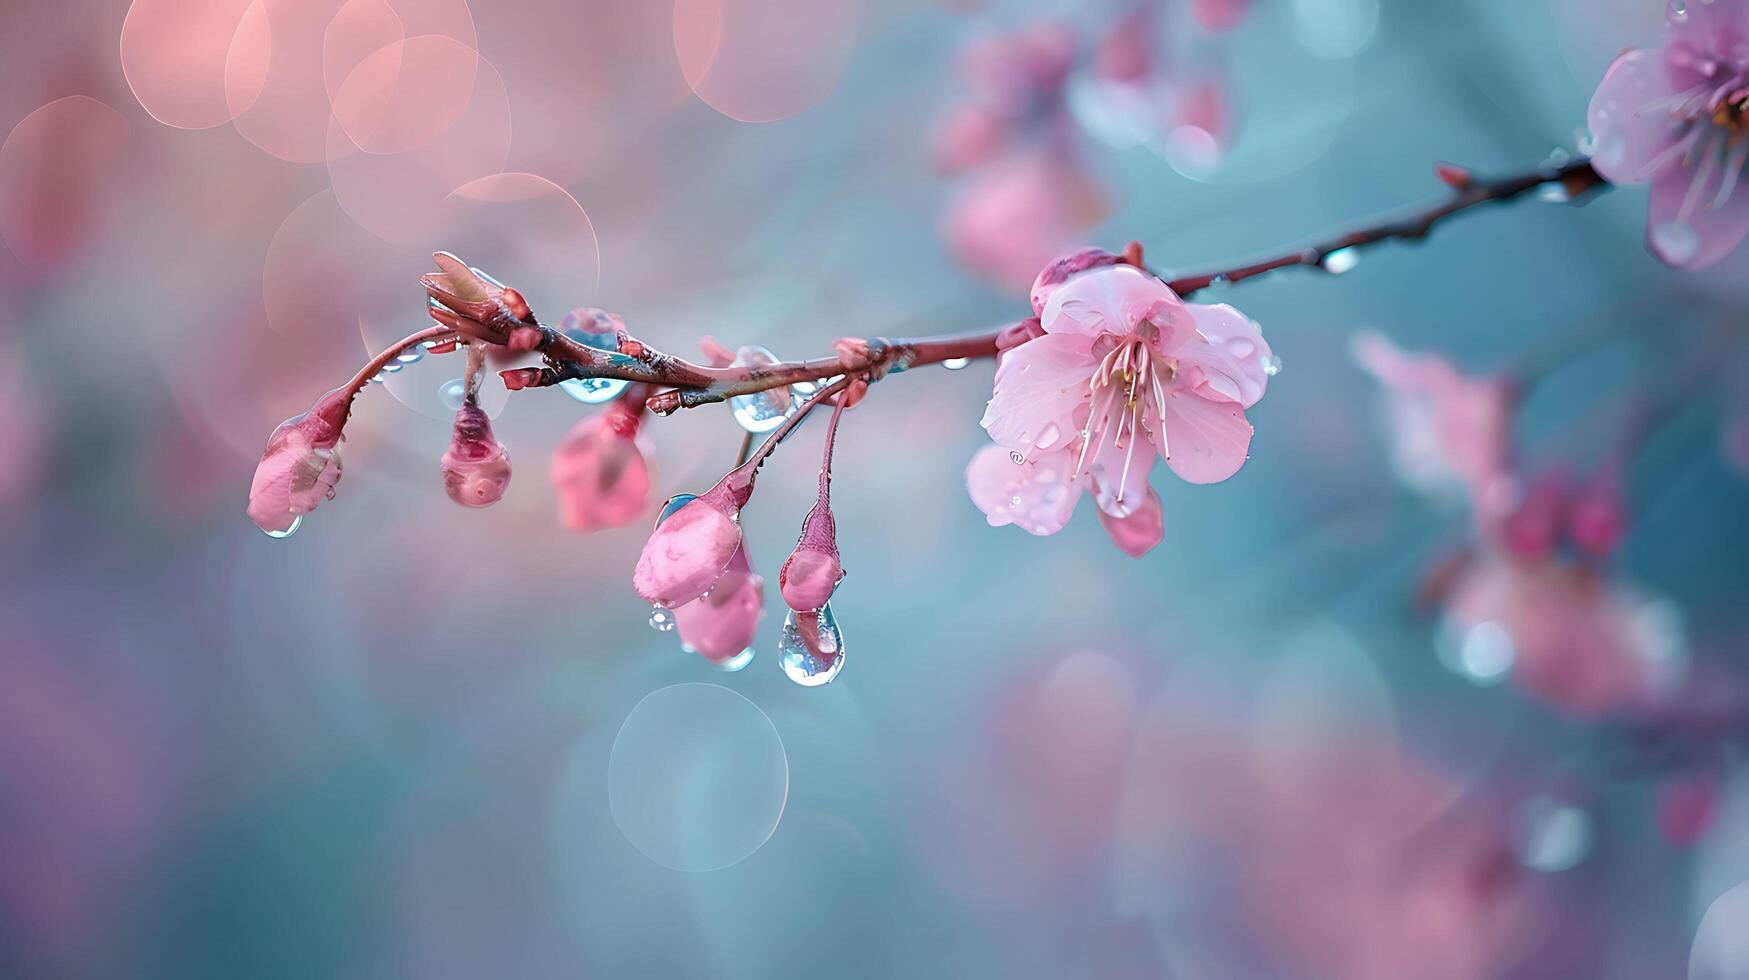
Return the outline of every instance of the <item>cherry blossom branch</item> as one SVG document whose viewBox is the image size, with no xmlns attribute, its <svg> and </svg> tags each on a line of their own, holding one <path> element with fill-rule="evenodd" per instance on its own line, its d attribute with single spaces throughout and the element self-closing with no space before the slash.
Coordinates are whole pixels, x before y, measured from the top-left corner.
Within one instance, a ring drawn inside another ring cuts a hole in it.
<svg viewBox="0 0 1749 980">
<path fill-rule="evenodd" d="M 1310 266 L 1335 275 L 1347 270 L 1343 263 L 1330 261 L 1333 255 L 1395 239 L 1413 242 L 1424 239 L 1440 221 L 1484 204 L 1508 202 L 1540 188 L 1559 186 L 1563 200 L 1571 200 L 1608 183 L 1593 167 L 1589 159 L 1582 158 L 1561 166 L 1543 166 L 1529 173 L 1492 180 L 1479 180 L 1465 169 L 1446 164 L 1436 166 L 1436 174 L 1456 192 L 1444 202 L 1409 215 L 1365 226 L 1324 242 L 1309 245 L 1283 255 L 1232 268 L 1172 277 L 1162 276 L 1178 296 L 1185 297 L 1217 283 L 1234 284 L 1284 268 Z"/>
</svg>

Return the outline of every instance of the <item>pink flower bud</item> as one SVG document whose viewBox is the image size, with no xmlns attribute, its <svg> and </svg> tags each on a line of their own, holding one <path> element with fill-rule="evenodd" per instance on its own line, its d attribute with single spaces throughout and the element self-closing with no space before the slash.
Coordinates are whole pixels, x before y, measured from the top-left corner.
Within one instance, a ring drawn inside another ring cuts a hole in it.
<svg viewBox="0 0 1749 980">
<path fill-rule="evenodd" d="M 445 490 L 453 501 L 467 507 L 485 507 L 497 502 L 502 496 L 512 474 L 507 451 L 495 438 L 485 412 L 469 400 L 457 411 L 451 444 L 441 460 Z"/>
<path fill-rule="evenodd" d="M 1603 558 L 1613 552 L 1623 537 L 1627 525 L 1626 507 L 1621 495 L 1616 467 L 1612 464 L 1602 468 L 1581 490 L 1571 503 L 1568 518 L 1568 532 L 1576 548 L 1593 557 Z"/>
<path fill-rule="evenodd" d="M 442 305 L 429 308 L 433 319 L 447 326 L 456 327 L 455 315 L 502 330 L 508 330 L 517 323 L 532 320 L 532 313 L 521 294 L 482 275 L 451 254 L 439 251 L 433 257 L 441 272 L 420 276 L 420 283 L 426 288 L 429 300 Z"/>
<path fill-rule="evenodd" d="M 789 608 L 804 612 L 819 609 L 829 600 L 845 574 L 835 546 L 830 550 L 809 547 L 804 541 L 791 554 L 780 571 L 780 590 Z"/>
<path fill-rule="evenodd" d="M 1031 289 L 1031 302 L 1035 316 L 1041 316 L 1052 292 L 1075 275 L 1092 268 L 1118 264 L 1123 261 L 1122 257 L 1102 249 L 1089 247 L 1072 252 L 1055 259 L 1038 274 Z"/>
<path fill-rule="evenodd" d="M 651 481 L 648 465 L 638 435 L 641 406 L 631 407 L 622 399 L 601 413 L 584 419 L 574 426 L 553 453 L 549 473 L 559 504 L 561 521 L 570 531 L 585 532 L 630 524 L 646 511 Z"/>
<path fill-rule="evenodd" d="M 354 392 L 348 389 L 334 389 L 319 399 L 311 409 L 280 424 L 271 434 L 252 481 L 247 513 L 264 532 L 277 535 L 289 534 L 303 514 L 313 511 L 324 500 L 333 498 L 341 472 L 339 444 Z"/>
<path fill-rule="evenodd" d="M 660 522 L 643 549 L 634 572 L 633 585 L 640 596 L 658 607 L 671 609 L 700 597 L 721 578 L 741 544 L 742 534 L 738 521 L 740 507 L 746 500 L 730 491 L 726 482 L 719 482 L 714 488 L 680 507 Z"/>
<path fill-rule="evenodd" d="M 1566 506 L 1567 480 L 1561 471 L 1551 471 L 1540 476 L 1533 482 L 1517 510 L 1506 519 L 1503 527 L 1506 545 L 1512 553 L 1522 558 L 1542 558 L 1554 553 Z"/>
<path fill-rule="evenodd" d="M 673 613 L 680 638 L 685 646 L 715 663 L 729 660 L 744 652 L 753 641 L 759 620 L 763 617 L 763 578 L 752 571 L 744 547 L 736 550 L 726 571 L 704 595 L 674 608 Z"/>
</svg>

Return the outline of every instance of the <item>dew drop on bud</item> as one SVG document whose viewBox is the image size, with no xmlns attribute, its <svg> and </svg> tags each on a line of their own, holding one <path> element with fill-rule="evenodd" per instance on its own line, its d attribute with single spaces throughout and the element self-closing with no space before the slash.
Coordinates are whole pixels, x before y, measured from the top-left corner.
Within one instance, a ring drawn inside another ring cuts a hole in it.
<svg viewBox="0 0 1749 980">
<path fill-rule="evenodd" d="M 1280 355 L 1270 354 L 1265 356 L 1261 360 L 1261 366 L 1264 372 L 1268 376 L 1273 377 L 1277 375 L 1281 372 L 1283 365 Z"/>
<path fill-rule="evenodd" d="M 648 621 L 651 628 L 660 632 L 669 632 L 675 628 L 675 620 L 673 615 L 669 610 L 654 606 Z"/>
<path fill-rule="evenodd" d="M 944 359 L 941 363 L 944 368 L 951 371 L 956 371 L 964 368 L 970 363 L 968 358 L 961 357 Z"/>
<path fill-rule="evenodd" d="M 779 664 L 791 681 L 803 686 L 819 686 L 830 682 L 839 674 L 844 662 L 843 638 L 829 604 L 813 614 L 799 614 L 792 610 L 787 614 L 778 647 Z M 798 618 L 812 618 L 818 654 L 804 640 Z"/>
<path fill-rule="evenodd" d="M 665 520 L 684 506 L 697 498 L 695 494 L 681 493 L 672 496 L 666 501 L 658 513 L 655 523 L 656 528 L 660 526 Z"/>
<path fill-rule="evenodd" d="M 1698 255 L 1700 248 L 1699 235 L 1691 225 L 1678 222 L 1671 222 L 1656 226 L 1651 233 L 1651 240 L 1662 258 L 1673 264 L 1682 265 L 1691 261 Z"/>
<path fill-rule="evenodd" d="M 298 531 L 305 516 L 300 514 L 295 516 L 289 526 L 282 530 L 268 530 L 264 532 L 271 538 L 280 539 L 289 537 Z"/>
<path fill-rule="evenodd" d="M 1350 247 L 1336 250 L 1329 253 L 1322 259 L 1321 264 L 1325 270 L 1334 275 L 1341 275 L 1351 270 L 1357 266 L 1359 261 L 1359 255 L 1356 248 Z"/>
<path fill-rule="evenodd" d="M 440 399 L 447 408 L 453 411 L 459 410 L 465 400 L 466 386 L 463 379 L 457 378 L 445 382 L 439 386 L 438 393 Z"/>
</svg>

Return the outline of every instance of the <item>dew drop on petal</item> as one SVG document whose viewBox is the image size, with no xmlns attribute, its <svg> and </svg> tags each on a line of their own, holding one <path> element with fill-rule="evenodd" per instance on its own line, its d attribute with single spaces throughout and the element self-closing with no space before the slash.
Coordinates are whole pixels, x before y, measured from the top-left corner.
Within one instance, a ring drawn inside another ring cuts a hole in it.
<svg viewBox="0 0 1749 980">
<path fill-rule="evenodd" d="M 1041 450 L 1047 450 L 1057 445 L 1061 435 L 1059 428 L 1055 422 L 1047 424 L 1040 432 L 1034 444 Z"/>
<path fill-rule="evenodd" d="M 686 682 L 647 694 L 630 712 L 614 740 L 607 766 L 607 800 L 613 821 L 629 843 L 647 858 L 666 868 L 690 872 L 714 871 L 734 865 L 760 849 L 778 827 L 788 798 L 788 761 L 781 737 L 765 712 L 742 695 L 716 684 Z"/>
<path fill-rule="evenodd" d="M 1261 358 L 1261 365 L 1265 374 L 1272 377 L 1277 375 L 1281 372 L 1283 365 L 1282 359 L 1279 355 L 1271 354 Z"/>
<path fill-rule="evenodd" d="M 305 516 L 300 514 L 295 516 L 290 525 L 286 528 L 278 531 L 270 530 L 263 532 L 272 538 L 281 539 L 289 537 L 296 533 L 301 526 Z"/>
<path fill-rule="evenodd" d="M 956 371 L 965 368 L 969 363 L 969 358 L 952 358 L 944 359 L 941 363 L 944 368 L 951 371 Z"/>
<path fill-rule="evenodd" d="M 1340 275 L 1350 271 L 1358 265 L 1359 259 L 1358 251 L 1353 247 L 1334 250 L 1324 257 L 1321 264 L 1325 270 L 1334 275 Z"/>
<path fill-rule="evenodd" d="M 831 682 L 840 672 L 845 658 L 842 633 L 828 604 L 817 612 L 818 646 L 829 662 L 816 655 L 803 640 L 797 621 L 797 614 L 793 610 L 787 613 L 778 648 L 779 664 L 791 681 L 803 686 L 819 686 Z"/>
<path fill-rule="evenodd" d="M 669 610 L 654 606 L 648 621 L 651 628 L 659 632 L 669 632 L 675 628 L 675 620 L 673 615 Z"/>
</svg>

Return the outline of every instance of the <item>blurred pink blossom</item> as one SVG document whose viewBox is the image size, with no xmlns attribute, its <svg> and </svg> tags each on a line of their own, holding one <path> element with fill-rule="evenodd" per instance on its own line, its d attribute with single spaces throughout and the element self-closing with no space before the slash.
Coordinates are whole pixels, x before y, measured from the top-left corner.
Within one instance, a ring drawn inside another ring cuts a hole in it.
<svg viewBox="0 0 1749 980">
<path fill-rule="evenodd" d="M 1513 488 L 1508 469 L 1508 442 L 1513 404 L 1512 388 L 1503 378 L 1472 378 L 1462 374 L 1442 356 L 1403 351 L 1383 335 L 1367 332 L 1354 335 L 1351 347 L 1355 361 L 1383 385 L 1395 464 L 1404 482 L 1423 492 L 1438 493 L 1454 488 L 1465 491 L 1479 514 L 1496 515 L 1512 502 Z"/>
<path fill-rule="evenodd" d="M 1249 11 L 1250 0 L 1190 0 L 1190 9 L 1197 22 L 1208 31 L 1223 32 L 1233 30 L 1243 22 Z"/>
<path fill-rule="evenodd" d="M 553 452 L 549 474 L 559 502 L 561 523 L 570 530 L 584 532 L 630 524 L 647 510 L 651 478 L 643 439 L 639 436 L 640 413 L 621 399 L 600 413 L 579 420 Z"/>
<path fill-rule="evenodd" d="M 1031 284 L 1038 270 L 1104 217 L 1108 207 L 1104 194 L 1076 156 L 1065 148 L 1050 147 L 998 162 L 976 173 L 958 193 L 945 218 L 943 232 L 952 253 L 964 266 L 1006 287 L 1020 291 Z"/>
<path fill-rule="evenodd" d="M 1593 161 L 1598 172 L 1613 183 L 1651 183 L 1647 245 L 1658 258 L 1673 266 L 1697 268 L 1714 264 L 1733 250 L 1749 232 L 1749 196 L 1735 192 L 1748 159 L 1749 101 L 1749 4 L 1740 0 L 1670 3 L 1664 48 L 1626 51 L 1613 63 L 1592 98 L 1587 119 L 1596 145 Z"/>
<path fill-rule="evenodd" d="M 1657 788 L 1654 817 L 1659 831 L 1667 841 L 1678 846 L 1694 845 L 1712 825 L 1719 803 L 1719 782 L 1716 774 L 1708 771 L 1671 776 Z"/>
</svg>

